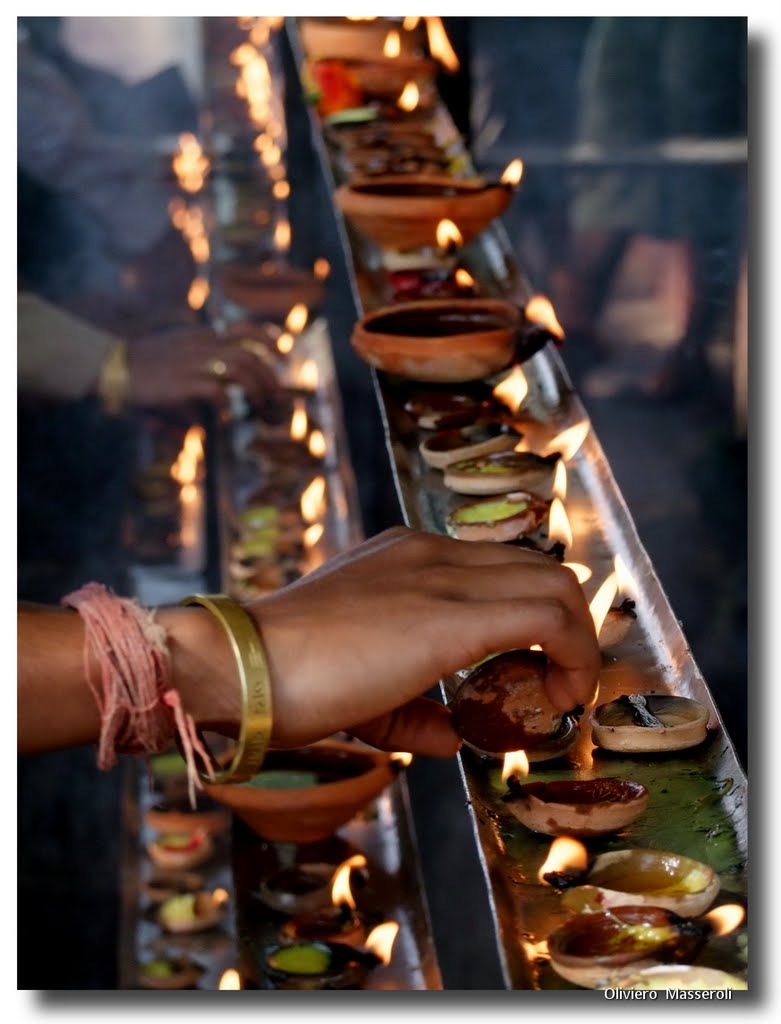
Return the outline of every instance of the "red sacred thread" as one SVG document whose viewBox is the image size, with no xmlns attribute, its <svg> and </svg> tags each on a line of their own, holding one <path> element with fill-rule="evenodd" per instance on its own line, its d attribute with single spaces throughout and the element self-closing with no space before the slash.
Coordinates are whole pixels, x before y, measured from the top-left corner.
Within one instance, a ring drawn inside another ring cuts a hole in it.
<svg viewBox="0 0 781 1024">
<path fill-rule="evenodd" d="M 90 582 L 63 598 L 62 604 L 76 609 L 85 625 L 84 663 L 86 680 L 100 712 L 101 724 L 97 758 L 98 767 L 106 771 L 117 763 L 117 754 L 147 755 L 167 749 L 177 732 L 187 765 L 190 802 L 195 805 L 195 785 L 202 789 L 193 751 L 198 753 L 212 777 L 211 760 L 199 739 L 193 718 L 184 712 L 178 691 L 171 686 L 168 641 L 165 629 L 155 620 L 153 612 L 143 608 L 134 600 L 116 596 L 99 583 Z M 92 667 L 99 665 L 99 680 L 94 679 Z"/>
</svg>

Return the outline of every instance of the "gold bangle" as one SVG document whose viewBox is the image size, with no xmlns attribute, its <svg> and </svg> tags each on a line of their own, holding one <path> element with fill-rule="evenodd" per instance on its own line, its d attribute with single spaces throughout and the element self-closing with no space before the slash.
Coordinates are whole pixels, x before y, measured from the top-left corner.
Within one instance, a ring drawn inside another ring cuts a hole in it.
<svg viewBox="0 0 781 1024">
<path fill-rule="evenodd" d="M 270 677 L 267 661 L 259 632 L 253 619 L 239 604 L 223 594 L 206 595 L 194 594 L 182 600 L 181 605 L 198 605 L 207 609 L 221 624 L 230 642 L 237 666 L 241 688 L 242 713 L 238 745 L 231 764 L 212 778 L 201 772 L 202 779 L 221 784 L 247 781 L 259 771 L 269 744 L 272 727 L 272 711 Z"/>
<path fill-rule="evenodd" d="M 100 398 L 105 412 L 111 415 L 119 415 L 123 409 L 129 380 L 129 372 L 127 362 L 127 351 L 125 341 L 118 340 L 112 345 L 101 366 L 97 389 Z"/>
</svg>

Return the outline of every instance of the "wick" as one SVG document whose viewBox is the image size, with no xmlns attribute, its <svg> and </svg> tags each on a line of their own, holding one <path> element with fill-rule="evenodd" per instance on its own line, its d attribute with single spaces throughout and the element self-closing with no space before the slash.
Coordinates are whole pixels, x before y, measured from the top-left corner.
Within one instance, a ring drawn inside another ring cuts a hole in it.
<svg viewBox="0 0 781 1024">
<path fill-rule="evenodd" d="M 623 695 L 620 699 L 631 706 L 634 723 L 638 726 L 652 728 L 664 728 L 664 723 L 655 716 L 649 711 L 645 697 L 639 694 L 631 694 L 629 695 Z"/>
</svg>

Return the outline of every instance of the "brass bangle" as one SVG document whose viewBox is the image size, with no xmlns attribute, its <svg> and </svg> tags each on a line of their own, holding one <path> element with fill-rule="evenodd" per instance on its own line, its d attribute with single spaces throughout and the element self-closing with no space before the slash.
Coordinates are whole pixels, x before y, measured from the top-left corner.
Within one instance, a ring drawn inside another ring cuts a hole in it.
<svg viewBox="0 0 781 1024">
<path fill-rule="evenodd" d="M 109 350 L 101 366 L 97 389 L 100 398 L 104 409 L 109 415 L 119 415 L 122 411 L 127 393 L 129 378 L 129 372 L 127 362 L 127 351 L 125 341 L 117 340 Z"/>
<path fill-rule="evenodd" d="M 181 605 L 200 605 L 218 619 L 230 642 L 238 671 L 241 688 L 242 712 L 238 745 L 231 764 L 211 778 L 201 772 L 203 780 L 220 783 L 247 781 L 259 771 L 269 744 L 272 726 L 272 710 L 270 676 L 266 657 L 258 629 L 250 615 L 235 601 L 223 594 L 204 595 L 195 593 L 182 600 Z"/>
</svg>

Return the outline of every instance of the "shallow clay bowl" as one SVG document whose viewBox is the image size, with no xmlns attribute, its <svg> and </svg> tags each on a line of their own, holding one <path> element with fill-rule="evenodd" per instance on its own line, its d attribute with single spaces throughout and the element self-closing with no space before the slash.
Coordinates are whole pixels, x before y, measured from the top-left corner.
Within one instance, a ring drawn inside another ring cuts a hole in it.
<svg viewBox="0 0 781 1024">
<path fill-rule="evenodd" d="M 138 981 L 140 987 L 147 989 L 163 990 L 186 989 L 195 987 L 203 974 L 205 969 L 199 964 L 185 956 L 170 956 L 153 958 L 142 963 L 139 970 Z"/>
<path fill-rule="evenodd" d="M 432 468 L 443 469 L 453 463 L 499 451 L 511 451 L 519 441 L 520 437 L 518 433 L 507 428 L 502 422 L 471 425 L 463 428 L 452 428 L 440 431 L 424 439 L 419 446 L 421 457 Z"/>
<path fill-rule="evenodd" d="M 504 450 L 472 456 L 450 464 L 445 468 L 444 485 L 456 493 L 471 495 L 494 495 L 516 490 L 540 491 L 552 482 L 555 464 L 560 458 L 559 452 L 543 457 L 531 452 Z"/>
<path fill-rule="evenodd" d="M 661 694 L 644 694 L 646 709 L 662 723 L 660 727 L 638 725 L 633 707 L 622 697 L 597 707 L 590 717 L 593 739 L 602 748 L 613 751 L 650 753 L 687 749 L 702 742 L 706 738 L 709 715 L 709 709 L 693 699 Z"/>
<path fill-rule="evenodd" d="M 458 179 L 445 175 L 388 175 L 355 179 L 335 190 L 335 200 L 339 208 L 357 230 L 371 239 L 382 248 L 408 250 L 437 245 L 436 230 L 440 220 L 449 219 L 456 224 L 466 245 L 509 207 L 513 194 L 512 188 L 501 184 L 486 185 L 481 179 Z"/>
<path fill-rule="evenodd" d="M 720 882 L 717 874 L 710 866 L 680 854 L 650 849 L 615 850 L 597 856 L 583 879 L 584 884 L 568 889 L 562 897 L 563 904 L 573 910 L 598 910 L 628 903 L 666 908 L 683 917 L 693 917 L 703 913 L 709 908 L 719 892 Z"/>
<path fill-rule="evenodd" d="M 615 987 L 622 989 L 663 989 L 722 990 L 727 989 L 744 990 L 748 988 L 747 982 L 735 975 L 716 969 L 695 965 L 681 964 L 677 965 L 661 964 L 637 972 L 621 980 Z"/>
<path fill-rule="evenodd" d="M 532 782 L 521 784 L 508 781 L 509 792 L 502 798 L 515 817 L 526 827 L 537 833 L 555 836 L 572 835 L 584 838 L 609 834 L 627 826 L 637 819 L 646 809 L 649 797 L 647 789 L 639 783 L 615 778 L 601 778 L 589 780 L 565 780 L 549 782 Z"/>
<path fill-rule="evenodd" d="M 517 491 L 501 495 L 487 496 L 456 507 L 446 517 L 446 530 L 449 535 L 462 540 L 507 542 L 517 540 L 535 531 L 546 521 L 550 503 L 528 492 Z"/>
<path fill-rule="evenodd" d="M 695 958 L 705 941 L 706 931 L 701 925 L 680 918 L 670 911 L 659 907 L 623 905 L 606 912 L 577 914 L 553 931 L 547 939 L 552 966 L 559 975 L 574 984 L 587 988 L 597 988 L 662 962 L 687 962 Z"/>
<path fill-rule="evenodd" d="M 516 305 L 500 300 L 467 298 L 463 299 L 423 300 L 396 304 L 376 310 L 359 319 L 353 330 L 352 344 L 362 358 L 376 368 L 413 380 L 432 383 L 454 383 L 479 380 L 508 366 L 513 360 L 518 332 L 523 320 L 523 313 Z"/>
<path fill-rule="evenodd" d="M 396 29 L 399 34 L 402 54 L 411 54 L 422 47 L 423 35 L 420 26 L 414 31 L 401 31 L 401 22 L 378 18 L 372 21 L 352 22 L 344 17 L 307 16 L 297 19 L 302 44 L 309 60 L 332 59 L 351 61 L 382 59 L 384 45 L 389 31 Z"/>
<path fill-rule="evenodd" d="M 313 772 L 326 781 L 298 788 L 262 788 L 248 784 L 204 784 L 206 790 L 215 800 L 226 805 L 258 835 L 271 841 L 305 843 L 326 839 L 379 795 L 395 776 L 394 762 L 387 753 L 336 740 L 326 740 L 307 747 L 288 751 L 273 751 L 267 756 L 262 770 Z"/>
<path fill-rule="evenodd" d="M 258 888 L 257 896 L 265 905 L 278 912 L 290 915 L 306 913 L 332 905 L 331 890 L 334 874 L 338 869 L 338 865 L 314 862 L 280 870 L 262 880 Z"/>
<path fill-rule="evenodd" d="M 212 833 L 222 832 L 230 826 L 230 814 L 222 807 L 209 805 L 202 800 L 196 800 L 196 810 L 192 809 L 188 799 L 183 798 L 175 801 L 163 801 L 148 808 L 145 813 L 145 818 L 148 825 L 162 833 L 181 833 L 196 830 Z"/>
<path fill-rule="evenodd" d="M 501 419 L 501 408 L 492 400 L 472 395 L 457 393 L 450 390 L 426 392 L 416 395 L 407 400 L 404 405 L 404 410 L 421 430 L 440 430 L 476 424 L 487 420 Z"/>
<path fill-rule="evenodd" d="M 263 964 L 264 972 L 272 988 L 304 990 L 359 989 L 368 972 L 381 961 L 371 952 L 358 950 L 347 944 L 314 941 L 270 946 L 264 951 Z"/>
</svg>

